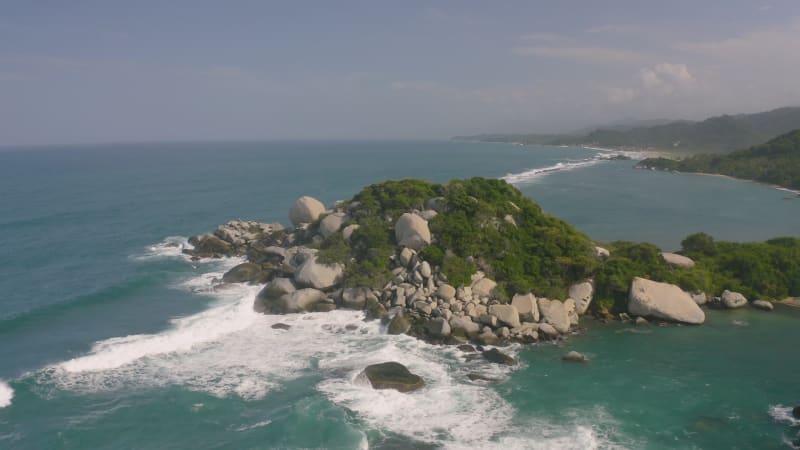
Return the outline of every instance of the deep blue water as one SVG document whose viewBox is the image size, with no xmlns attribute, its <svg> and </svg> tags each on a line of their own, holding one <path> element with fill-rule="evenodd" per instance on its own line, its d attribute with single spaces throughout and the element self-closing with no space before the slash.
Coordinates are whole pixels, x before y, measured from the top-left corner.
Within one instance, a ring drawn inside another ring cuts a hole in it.
<svg viewBox="0 0 800 450">
<path fill-rule="evenodd" d="M 582 374 L 566 373 L 549 349 L 519 350 L 525 365 L 497 386 L 478 386 L 462 381 L 462 357 L 452 351 L 386 335 L 366 324 L 357 336 L 341 334 L 343 324 L 359 320 L 348 312 L 300 320 L 294 337 L 280 336 L 267 326 L 271 318 L 253 316 L 247 305 L 252 288 L 209 293 L 210 276 L 230 263 L 189 263 L 158 243 L 205 232 L 232 218 L 287 222 L 287 211 L 296 197 L 310 194 L 327 203 L 350 197 L 364 185 L 390 178 L 416 177 L 437 181 L 474 176 L 502 177 L 511 174 L 525 194 L 599 241 L 644 240 L 673 250 L 687 233 L 707 231 L 719 239 L 756 240 L 800 233 L 800 200 L 784 200 L 790 195 L 765 186 L 719 178 L 632 170 L 632 161 L 596 161 L 593 150 L 442 142 L 275 142 L 267 143 L 198 143 L 106 145 L 2 150 L 0 158 L 0 376 L 14 391 L 10 405 L 0 409 L 0 448 L 153 448 L 402 447 L 416 440 L 451 446 L 573 448 L 610 444 L 636 448 L 644 447 L 749 448 L 758 443 L 767 448 L 779 447 L 787 428 L 768 414 L 770 406 L 800 400 L 786 374 L 797 373 L 799 363 L 780 358 L 780 352 L 793 352 L 793 314 L 745 317 L 751 325 L 741 332 L 725 317 L 691 331 L 691 345 L 682 329 L 656 330 L 649 336 L 629 336 L 601 326 L 574 344 L 604 361 Z M 424 397 L 383 398 L 351 384 L 348 377 L 366 357 L 399 357 L 435 381 Z M 690 407 L 663 408 L 664 398 L 696 398 Z M 637 394 L 628 381 L 659 387 L 652 396 Z M 721 388 L 706 396 L 701 379 L 720 379 Z M 554 376 L 541 389 L 531 383 L 549 370 Z M 573 168 L 540 175 L 530 171 L 560 165 Z M 750 361 L 759 368 L 743 374 L 738 360 Z M 667 348 L 660 357 L 649 353 L 647 344 Z M 718 405 L 727 405 L 738 418 L 723 414 Z M 723 357 L 729 347 L 742 353 Z M 631 354 L 644 359 L 630 366 Z"/>
</svg>

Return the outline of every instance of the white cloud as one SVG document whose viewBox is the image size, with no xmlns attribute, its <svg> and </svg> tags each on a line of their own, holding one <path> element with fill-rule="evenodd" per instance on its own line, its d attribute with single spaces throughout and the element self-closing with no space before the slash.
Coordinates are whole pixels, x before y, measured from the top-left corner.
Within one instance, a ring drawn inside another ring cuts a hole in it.
<svg viewBox="0 0 800 450">
<path fill-rule="evenodd" d="M 689 71 L 688 67 L 684 64 L 659 63 L 654 66 L 641 69 L 639 76 L 642 84 L 645 90 L 668 95 L 676 90 L 690 87 L 695 84 L 695 79 Z"/>
</svg>

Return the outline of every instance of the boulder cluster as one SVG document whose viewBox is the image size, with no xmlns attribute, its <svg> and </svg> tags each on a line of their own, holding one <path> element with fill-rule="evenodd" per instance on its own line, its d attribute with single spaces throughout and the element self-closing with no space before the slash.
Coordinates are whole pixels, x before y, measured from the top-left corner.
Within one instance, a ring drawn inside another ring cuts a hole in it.
<svg viewBox="0 0 800 450">
<path fill-rule="evenodd" d="M 213 234 L 194 237 L 189 242 L 195 247 L 185 251 L 196 258 L 244 255 L 248 259 L 225 274 L 222 281 L 264 284 L 254 303 L 255 311 L 274 314 L 328 311 L 339 308 L 365 310 L 368 319 L 383 319 L 389 333 L 398 334 L 407 333 L 430 341 L 460 344 L 470 341 L 478 344 L 489 345 L 513 341 L 524 342 L 558 339 L 578 329 L 580 317 L 589 311 L 594 292 L 592 279 L 572 285 L 565 299 L 538 298 L 532 292 L 519 292 L 509 298 L 497 290 L 497 283 L 480 271 L 473 274 L 469 283 L 454 285 L 440 267 L 425 260 L 421 252 L 433 239 L 427 222 L 443 210 L 435 198 L 427 202 L 425 211 L 414 210 L 401 214 L 394 223 L 395 253 L 388 258 L 392 279 L 380 288 L 343 285 L 348 261 L 322 261 L 316 246 L 338 232 L 346 242 L 360 226 L 349 219 L 347 206 L 339 203 L 329 210 L 318 200 L 305 196 L 296 201 L 288 214 L 294 228 L 284 229 L 281 225 L 235 220 L 218 227 Z M 673 285 L 635 277 L 630 286 L 626 318 L 646 325 L 645 318 L 690 324 L 702 324 L 706 318 L 701 305 L 738 308 L 749 303 L 740 293 L 726 291 L 710 300 L 704 293 L 690 294 Z M 692 267 L 695 263 L 684 255 L 661 253 L 666 262 L 677 267 Z M 753 307 L 770 311 L 772 304 L 765 301 L 753 301 Z M 595 247 L 596 258 L 609 258 L 609 250 Z"/>
</svg>

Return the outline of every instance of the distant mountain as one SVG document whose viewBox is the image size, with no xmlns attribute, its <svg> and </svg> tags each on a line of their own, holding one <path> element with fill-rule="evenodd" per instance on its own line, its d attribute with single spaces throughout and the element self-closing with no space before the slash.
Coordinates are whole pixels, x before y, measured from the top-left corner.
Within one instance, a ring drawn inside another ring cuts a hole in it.
<svg viewBox="0 0 800 450">
<path fill-rule="evenodd" d="M 800 190 L 800 128 L 772 139 L 764 144 L 722 155 L 704 154 L 692 156 L 679 160 L 675 160 L 663 158 L 652 158 L 644 160 L 636 166 L 640 168 L 688 172 L 720 174 L 782 186 L 788 188 Z"/>
<path fill-rule="evenodd" d="M 624 147 L 647 148 L 677 152 L 694 153 L 702 152 L 717 153 L 728 152 L 757 144 L 778 135 L 800 127 L 800 107 L 786 107 L 760 113 L 716 116 L 699 122 L 685 121 L 628 126 L 622 124 L 597 128 L 590 131 L 572 133 L 561 135 L 535 134 L 487 134 L 474 136 L 458 137 L 453 139 L 487 142 L 516 142 L 524 144 L 555 145 L 587 145 L 603 147 Z"/>
</svg>

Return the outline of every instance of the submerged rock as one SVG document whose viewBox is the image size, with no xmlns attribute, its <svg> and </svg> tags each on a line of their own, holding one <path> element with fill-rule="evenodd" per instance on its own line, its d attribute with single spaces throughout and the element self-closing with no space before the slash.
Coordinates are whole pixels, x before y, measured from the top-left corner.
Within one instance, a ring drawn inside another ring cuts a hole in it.
<svg viewBox="0 0 800 450">
<path fill-rule="evenodd" d="M 509 356 L 495 348 L 490 349 L 482 352 L 483 357 L 487 360 L 493 363 L 507 365 L 515 365 L 516 361 L 513 357 Z"/>
<path fill-rule="evenodd" d="M 632 282 L 629 296 L 628 309 L 631 314 L 648 317 L 654 317 L 667 320 L 692 324 L 703 324 L 706 315 L 688 294 L 675 285 L 653 281 L 637 277 Z"/>
<path fill-rule="evenodd" d="M 367 366 L 361 374 L 368 380 L 374 389 L 391 389 L 405 393 L 414 391 L 423 388 L 425 384 L 424 380 L 419 376 L 410 372 L 405 366 L 397 362 L 386 362 Z"/>
<path fill-rule="evenodd" d="M 585 363 L 589 362 L 589 358 L 582 354 L 576 351 L 570 351 L 562 357 L 562 361 L 571 362 Z"/>
<path fill-rule="evenodd" d="M 288 330 L 292 327 L 290 325 L 283 323 L 276 323 L 271 326 L 272 329 Z"/>
</svg>

